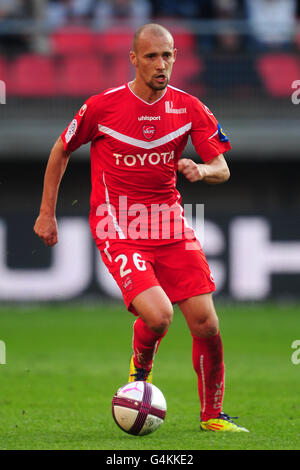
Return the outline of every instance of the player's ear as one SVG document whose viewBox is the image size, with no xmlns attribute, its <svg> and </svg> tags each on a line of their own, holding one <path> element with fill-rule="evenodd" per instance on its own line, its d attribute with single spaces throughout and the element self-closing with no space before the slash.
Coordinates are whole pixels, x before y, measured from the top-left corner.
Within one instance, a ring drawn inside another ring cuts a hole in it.
<svg viewBox="0 0 300 470">
<path fill-rule="evenodd" d="M 136 55 L 134 51 L 132 49 L 129 54 L 130 60 L 132 64 L 132 65 L 136 66 L 137 62 Z"/>
<path fill-rule="evenodd" d="M 176 61 L 177 53 L 177 49 L 174 48 L 173 51 L 173 55 L 174 63 Z"/>
</svg>

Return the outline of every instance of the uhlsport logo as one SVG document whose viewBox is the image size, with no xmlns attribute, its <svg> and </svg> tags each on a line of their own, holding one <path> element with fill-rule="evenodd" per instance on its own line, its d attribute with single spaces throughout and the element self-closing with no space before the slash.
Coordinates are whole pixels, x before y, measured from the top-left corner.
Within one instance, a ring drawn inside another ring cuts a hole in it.
<svg viewBox="0 0 300 470">
<path fill-rule="evenodd" d="M 155 126 L 153 125 L 144 125 L 142 128 L 142 130 L 144 137 L 148 140 L 152 139 L 155 134 L 156 130 Z"/>
<path fill-rule="evenodd" d="M 156 116 L 149 116 L 143 115 L 138 117 L 138 121 L 156 121 L 161 119 L 161 116 L 160 115 Z"/>
</svg>

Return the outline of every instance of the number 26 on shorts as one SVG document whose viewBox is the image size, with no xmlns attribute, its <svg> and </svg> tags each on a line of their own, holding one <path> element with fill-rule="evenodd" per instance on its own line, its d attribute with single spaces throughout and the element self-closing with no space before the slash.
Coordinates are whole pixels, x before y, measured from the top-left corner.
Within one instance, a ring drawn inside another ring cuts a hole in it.
<svg viewBox="0 0 300 470">
<path fill-rule="evenodd" d="M 121 278 L 122 278 L 133 271 L 129 268 L 126 269 L 127 263 L 128 263 L 128 259 L 127 255 L 123 254 L 119 254 L 114 260 L 117 264 L 121 259 L 120 270 L 120 274 Z M 146 264 L 145 260 L 143 260 L 141 255 L 137 252 L 132 255 L 133 262 L 136 268 L 140 271 L 145 271 L 146 269 Z"/>
<path fill-rule="evenodd" d="M 115 263 L 118 263 L 121 259 L 120 270 L 120 277 L 122 278 L 128 274 L 129 274 L 133 271 L 129 268 L 125 269 L 128 263 L 128 259 L 127 255 L 123 254 L 119 254 L 114 260 Z M 136 268 L 140 271 L 145 271 L 146 269 L 146 264 L 145 260 L 143 260 L 141 255 L 139 253 L 135 252 L 132 256 L 133 262 Z M 112 257 L 108 250 L 109 246 L 109 242 L 106 242 L 106 247 L 105 245 L 104 252 L 105 254 L 111 263 L 113 261 Z"/>
</svg>

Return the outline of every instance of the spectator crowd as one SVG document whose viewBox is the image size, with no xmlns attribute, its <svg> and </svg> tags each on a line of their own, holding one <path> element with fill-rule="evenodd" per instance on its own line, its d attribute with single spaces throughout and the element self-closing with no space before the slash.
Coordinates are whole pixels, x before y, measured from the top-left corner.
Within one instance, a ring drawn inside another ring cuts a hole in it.
<svg viewBox="0 0 300 470">
<path fill-rule="evenodd" d="M 82 93 L 88 95 L 97 90 L 107 87 L 102 71 L 109 69 L 112 77 L 123 81 L 128 80 L 129 68 L 128 51 L 131 46 L 133 30 L 145 23 L 158 22 L 167 26 L 174 33 L 176 47 L 181 51 L 177 58 L 177 65 L 172 77 L 179 88 L 186 86 L 200 96 L 208 89 L 218 90 L 225 94 L 234 88 L 243 97 L 254 87 L 259 88 L 262 82 L 273 96 L 285 96 L 290 93 L 292 77 L 298 77 L 300 72 L 299 50 L 300 46 L 300 0 L 56 0 L 0 0 L 0 77 L 9 83 L 9 92 L 18 96 L 36 94 L 52 96 L 56 93 L 78 95 Z"/>
<path fill-rule="evenodd" d="M 88 24 L 95 29 L 106 29 L 117 23 L 137 27 L 147 22 L 167 20 L 174 21 L 179 19 L 194 20 L 244 20 L 248 27 L 247 34 L 251 45 L 258 48 L 279 47 L 284 47 L 291 44 L 294 40 L 297 21 L 300 15 L 300 0 L 159 0 L 0 0 L 0 37 L 2 44 L 15 44 L 17 48 L 24 40 L 24 35 L 20 38 L 18 34 L 14 35 L 5 29 L 5 20 L 22 19 L 31 19 L 41 21 L 49 28 L 57 28 L 72 24 Z M 228 49 L 234 49 L 239 47 L 239 37 L 238 32 L 233 25 L 223 34 L 219 34 L 218 41 Z"/>
<path fill-rule="evenodd" d="M 53 27 L 90 21 L 93 26 L 102 28 L 109 27 L 112 21 L 123 20 L 140 25 L 147 22 L 161 18 L 176 19 L 245 19 L 249 21 L 250 27 L 260 42 L 284 41 L 289 40 L 291 30 L 300 14 L 300 0 L 168 0 L 0 0 L 0 24 L 6 19 L 35 18 L 44 20 Z"/>
<path fill-rule="evenodd" d="M 57 29 L 77 25 L 88 25 L 93 31 L 105 31 L 112 27 L 128 26 L 134 29 L 142 24 L 154 21 L 159 22 L 165 22 L 170 29 L 180 20 L 190 21 L 192 33 L 196 33 L 202 50 L 211 50 L 214 46 L 218 50 L 231 53 L 239 52 L 245 47 L 261 51 L 272 49 L 283 50 L 300 43 L 299 25 L 297 33 L 297 26 L 300 20 L 300 0 L 139 0 L 0 0 L 0 53 L 18 53 L 32 50 L 36 52 L 47 52 L 47 45 L 46 34 Z M 21 19 L 36 22 L 42 26 L 35 29 L 32 25 L 26 30 L 17 31 Z M 215 24 L 214 29 L 202 31 L 202 25 L 208 20 Z M 222 20 L 223 30 L 218 30 L 215 20 Z M 17 19 L 17 26 L 11 25 Z M 194 20 L 204 21 L 198 23 Z"/>
</svg>

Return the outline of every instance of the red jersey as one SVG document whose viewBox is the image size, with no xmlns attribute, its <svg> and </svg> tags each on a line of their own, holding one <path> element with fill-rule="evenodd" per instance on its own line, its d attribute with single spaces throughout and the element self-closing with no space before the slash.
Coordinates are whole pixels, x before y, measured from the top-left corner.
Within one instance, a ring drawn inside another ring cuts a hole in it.
<svg viewBox="0 0 300 470">
<path fill-rule="evenodd" d="M 230 143 L 214 116 L 206 106 L 194 96 L 168 85 L 163 94 L 158 100 L 150 104 L 144 101 L 134 94 L 127 83 L 119 87 L 107 90 L 88 99 L 61 135 L 65 150 L 72 152 L 82 145 L 91 142 L 91 172 L 92 188 L 90 202 L 91 207 L 90 218 L 93 233 L 97 233 L 98 243 L 108 239 L 120 240 L 125 239 L 134 243 L 142 238 L 143 244 L 170 243 L 186 236 L 185 229 L 182 237 L 177 236 L 181 226 L 186 225 L 184 220 L 180 194 L 176 188 L 177 170 L 178 162 L 190 136 L 193 144 L 202 161 L 206 162 L 230 149 Z M 168 215 L 170 223 L 168 228 L 163 222 L 163 214 Z"/>
</svg>

